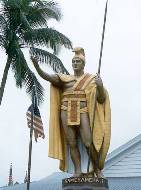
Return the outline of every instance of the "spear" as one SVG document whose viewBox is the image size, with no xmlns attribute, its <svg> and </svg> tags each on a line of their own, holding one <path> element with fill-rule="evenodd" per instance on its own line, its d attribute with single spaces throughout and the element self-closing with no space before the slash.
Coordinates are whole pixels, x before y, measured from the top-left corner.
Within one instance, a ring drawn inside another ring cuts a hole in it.
<svg viewBox="0 0 141 190">
<path fill-rule="evenodd" d="M 101 43 L 100 56 L 99 61 L 98 74 L 100 74 L 101 64 L 102 57 L 103 51 L 103 47 L 105 34 L 105 30 L 107 15 L 108 1 L 109 0 L 107 0 L 105 8 L 104 20 L 103 27 L 102 38 Z"/>
<path fill-rule="evenodd" d="M 102 34 L 101 46 L 100 51 L 99 63 L 98 68 L 98 73 L 100 76 L 101 67 L 101 63 L 103 51 L 104 38 L 105 34 L 105 30 L 107 15 L 108 1 L 108 0 L 106 2 L 104 17 L 104 20 Z M 94 106 L 94 117 L 92 125 L 92 132 L 91 130 L 93 136 L 94 125 L 95 115 L 96 105 L 97 93 L 97 89 L 96 87 L 96 92 Z M 89 151 L 89 157 L 88 161 L 87 172 L 89 172 L 90 164 L 90 148 Z"/>
</svg>

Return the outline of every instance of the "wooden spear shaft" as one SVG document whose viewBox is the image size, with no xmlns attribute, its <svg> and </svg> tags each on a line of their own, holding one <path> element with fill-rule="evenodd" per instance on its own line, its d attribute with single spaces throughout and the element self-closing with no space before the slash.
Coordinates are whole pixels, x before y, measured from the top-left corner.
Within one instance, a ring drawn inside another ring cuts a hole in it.
<svg viewBox="0 0 141 190">
<path fill-rule="evenodd" d="M 106 2 L 104 17 L 104 20 L 102 34 L 101 46 L 100 51 L 99 63 L 98 68 L 98 74 L 100 74 L 101 68 L 101 63 L 103 51 L 103 47 L 105 34 L 106 21 L 107 17 L 107 12 L 108 4 L 108 0 Z M 96 90 L 95 96 L 94 109 L 94 114 L 92 126 L 92 132 L 91 130 L 92 133 L 92 137 L 93 135 L 94 126 L 95 114 L 96 107 L 97 93 L 97 87 Z M 90 166 L 90 148 L 89 151 L 89 157 L 88 161 L 87 172 L 89 172 Z"/>
<path fill-rule="evenodd" d="M 102 38 L 101 43 L 100 56 L 99 61 L 98 74 L 100 74 L 101 64 L 102 57 L 103 51 L 103 47 L 105 34 L 105 30 L 107 15 L 108 1 L 109 0 L 107 0 L 105 8 L 104 20 L 103 27 Z"/>
</svg>

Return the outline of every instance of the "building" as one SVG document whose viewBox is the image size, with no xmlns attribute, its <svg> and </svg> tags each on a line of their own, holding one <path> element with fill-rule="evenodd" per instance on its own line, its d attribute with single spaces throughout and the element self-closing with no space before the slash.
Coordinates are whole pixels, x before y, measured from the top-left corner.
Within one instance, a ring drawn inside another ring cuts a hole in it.
<svg viewBox="0 0 141 190">
<path fill-rule="evenodd" d="M 8 186 L 13 186 L 13 177 L 12 174 L 13 176 L 12 172 L 13 174 L 12 168 L 12 164 L 11 162 L 10 168 L 9 177 Z"/>
<path fill-rule="evenodd" d="M 110 190 L 141 190 L 141 135 L 138 135 L 133 139 L 128 142 L 115 150 L 108 155 L 105 165 L 104 172 L 105 176 L 109 179 L 109 184 L 111 187 L 111 189 Z"/>
</svg>

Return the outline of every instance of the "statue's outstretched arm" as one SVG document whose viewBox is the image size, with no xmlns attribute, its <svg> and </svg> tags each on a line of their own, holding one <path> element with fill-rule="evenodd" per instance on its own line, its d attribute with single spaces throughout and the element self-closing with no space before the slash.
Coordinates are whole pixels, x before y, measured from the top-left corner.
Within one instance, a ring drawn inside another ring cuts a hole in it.
<svg viewBox="0 0 141 190">
<path fill-rule="evenodd" d="M 36 58 L 31 57 L 31 59 L 35 68 L 38 73 L 43 79 L 48 81 L 52 83 L 53 85 L 57 86 L 61 86 L 61 81 L 57 74 L 49 74 L 43 71 L 40 67 Z"/>
</svg>

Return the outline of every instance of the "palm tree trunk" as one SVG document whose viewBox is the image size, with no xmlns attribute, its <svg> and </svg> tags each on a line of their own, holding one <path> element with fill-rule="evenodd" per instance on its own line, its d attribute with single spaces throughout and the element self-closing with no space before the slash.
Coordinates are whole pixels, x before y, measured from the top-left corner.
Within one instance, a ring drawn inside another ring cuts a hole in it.
<svg viewBox="0 0 141 190">
<path fill-rule="evenodd" d="M 1 83 L 0 90 L 0 105 L 1 105 L 4 92 L 5 87 L 8 74 L 8 73 L 10 66 L 10 59 L 8 56 L 7 61 L 4 71 Z"/>
</svg>

